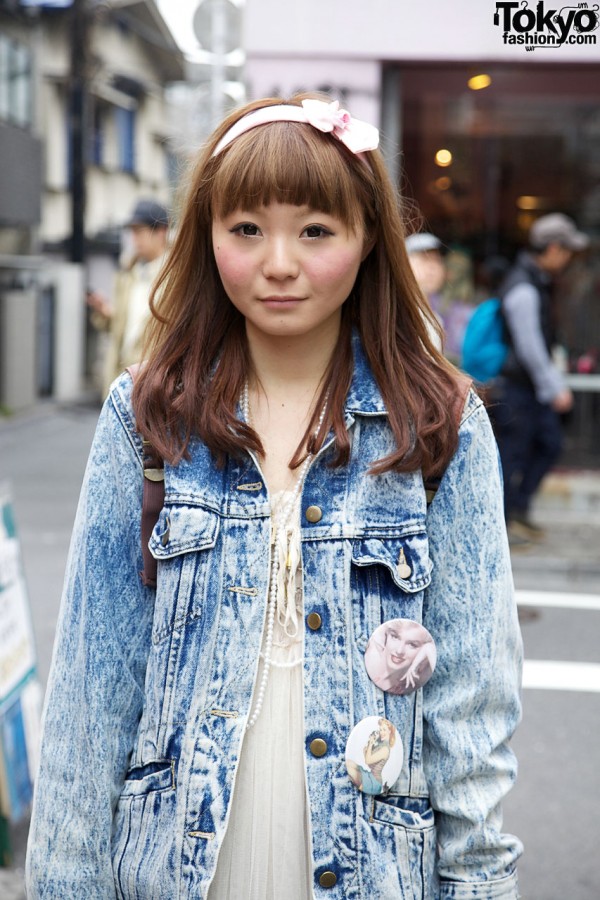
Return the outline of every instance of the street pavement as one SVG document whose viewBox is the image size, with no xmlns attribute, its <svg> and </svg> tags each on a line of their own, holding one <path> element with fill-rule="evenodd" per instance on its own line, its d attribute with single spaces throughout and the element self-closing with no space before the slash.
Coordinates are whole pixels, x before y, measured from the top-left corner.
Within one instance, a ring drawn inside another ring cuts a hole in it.
<svg viewBox="0 0 600 900">
<path fill-rule="evenodd" d="M 535 506 L 535 520 L 546 528 L 546 539 L 523 552 L 513 552 L 513 569 L 525 646 L 524 719 L 512 743 L 521 765 L 518 783 L 505 802 L 505 828 L 521 837 L 526 847 L 520 866 L 522 900 L 591 900 L 599 895 L 596 854 L 598 831 L 597 797 L 600 780 L 597 769 L 597 748 L 600 741 L 600 654 L 597 637 L 600 620 L 600 472 L 555 471 L 547 480 Z M 39 404 L 30 412 L 0 421 L 0 480 L 8 480 L 11 487 L 37 646 L 39 676 L 44 684 L 47 678 L 67 551 L 80 486 L 99 408 L 97 402 L 83 402 L 62 407 L 50 402 Z M 0 870 L 0 900 L 22 900 L 27 821 L 12 828 L 13 866 Z"/>
</svg>

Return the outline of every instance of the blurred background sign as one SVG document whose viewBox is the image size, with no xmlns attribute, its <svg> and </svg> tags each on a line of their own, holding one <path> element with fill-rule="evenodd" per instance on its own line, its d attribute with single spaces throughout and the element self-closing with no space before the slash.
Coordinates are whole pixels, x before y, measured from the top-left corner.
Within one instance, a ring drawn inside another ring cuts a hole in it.
<svg viewBox="0 0 600 900">
<path fill-rule="evenodd" d="M 229 0 L 202 0 L 194 15 L 193 22 L 194 32 L 202 48 L 211 53 L 210 66 L 210 130 L 215 127 L 224 115 L 226 106 L 225 87 L 227 75 L 227 55 L 237 50 L 241 43 L 241 14 L 236 5 Z"/>
<path fill-rule="evenodd" d="M 194 33 L 203 49 L 215 54 L 227 54 L 241 47 L 241 14 L 237 6 L 229 0 L 202 0 L 193 16 L 193 25 Z"/>
<path fill-rule="evenodd" d="M 65 8 L 69 7 L 73 4 L 73 0 L 20 0 L 20 5 L 24 7 L 36 7 L 48 9 L 53 8 Z"/>
<path fill-rule="evenodd" d="M 34 772 L 37 766 L 41 693 L 36 671 L 36 657 L 31 619 L 10 493 L 7 485 L 0 483 L 0 820 L 13 823 L 19 822 L 28 812 L 32 797 Z M 10 863 L 10 848 L 7 829 L 0 821 L 0 865 Z"/>
</svg>

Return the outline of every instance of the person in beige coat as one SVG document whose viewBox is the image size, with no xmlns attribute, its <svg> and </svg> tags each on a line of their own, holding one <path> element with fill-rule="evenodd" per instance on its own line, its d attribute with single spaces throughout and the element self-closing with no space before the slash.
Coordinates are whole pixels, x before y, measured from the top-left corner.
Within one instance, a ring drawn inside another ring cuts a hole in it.
<svg viewBox="0 0 600 900">
<path fill-rule="evenodd" d="M 109 338 L 103 368 L 103 396 L 107 395 L 112 382 L 125 368 L 141 360 L 145 328 L 150 315 L 149 299 L 152 286 L 160 270 L 167 246 L 169 220 L 166 208 L 152 199 L 139 200 L 126 226 L 131 232 L 133 247 L 133 259 L 127 268 L 122 268 L 116 275 L 112 302 L 98 292 L 88 292 L 87 301 L 93 312 L 92 323 L 100 330 L 108 330 Z"/>
</svg>

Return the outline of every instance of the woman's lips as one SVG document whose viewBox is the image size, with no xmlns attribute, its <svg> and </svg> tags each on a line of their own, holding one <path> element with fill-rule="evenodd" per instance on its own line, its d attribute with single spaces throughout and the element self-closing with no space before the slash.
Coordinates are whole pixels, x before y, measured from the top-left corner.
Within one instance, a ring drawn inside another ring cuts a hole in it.
<svg viewBox="0 0 600 900">
<path fill-rule="evenodd" d="M 277 309 L 294 307 L 302 302 L 304 298 L 282 295 L 272 295 L 272 296 L 261 298 L 260 302 L 268 307 Z"/>
<path fill-rule="evenodd" d="M 399 664 L 404 662 L 405 658 L 402 656 L 398 656 L 394 654 L 391 654 L 391 661 L 395 664 Z"/>
</svg>

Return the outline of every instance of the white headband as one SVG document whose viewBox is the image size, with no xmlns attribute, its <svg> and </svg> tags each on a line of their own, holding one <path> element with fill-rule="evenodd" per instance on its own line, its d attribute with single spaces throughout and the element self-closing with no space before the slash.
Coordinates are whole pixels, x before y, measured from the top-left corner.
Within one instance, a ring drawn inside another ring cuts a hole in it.
<svg viewBox="0 0 600 900">
<path fill-rule="evenodd" d="M 260 108 L 251 112 L 237 121 L 220 140 L 212 155 L 216 156 L 235 139 L 247 131 L 260 125 L 281 121 L 297 122 L 311 125 L 324 133 L 330 133 L 348 148 L 352 153 L 357 154 L 376 149 L 379 142 L 379 132 L 377 128 L 365 122 L 353 118 L 346 110 L 340 109 L 338 100 L 330 103 L 315 99 L 304 99 L 301 106 L 287 105 L 273 105 Z"/>
</svg>

